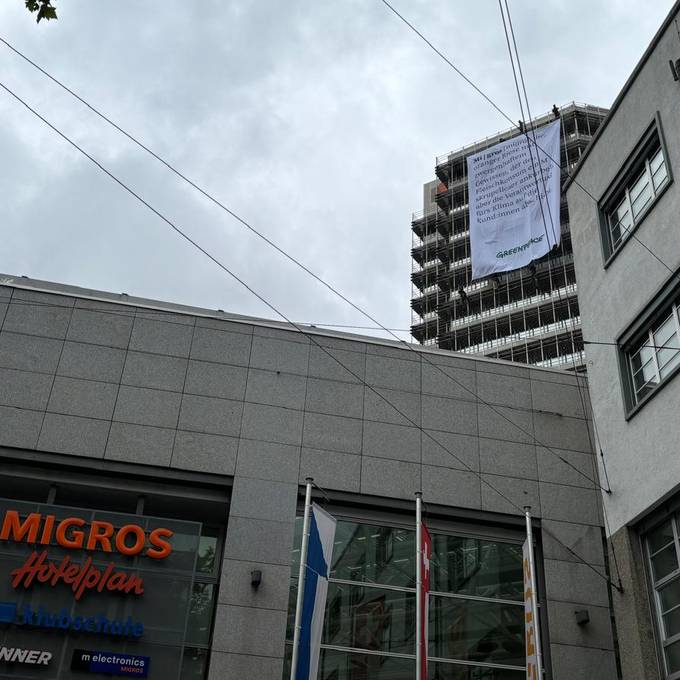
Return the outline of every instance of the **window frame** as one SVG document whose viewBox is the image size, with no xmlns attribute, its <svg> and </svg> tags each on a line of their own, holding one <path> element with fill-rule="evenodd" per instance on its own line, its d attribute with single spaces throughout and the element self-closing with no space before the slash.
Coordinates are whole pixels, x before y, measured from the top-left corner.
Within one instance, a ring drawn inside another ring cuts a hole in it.
<svg viewBox="0 0 680 680">
<path fill-rule="evenodd" d="M 626 244 L 673 182 L 673 175 L 659 111 L 656 111 L 653 119 L 633 147 L 625 162 L 601 198 L 598 202 L 598 214 L 603 263 L 603 268 L 607 269 L 618 255 L 624 250 Z M 610 227 L 610 215 L 615 212 L 622 202 L 627 202 L 632 225 L 628 230 L 628 235 L 620 240 L 618 246 L 614 247 Z M 630 190 L 645 172 L 649 175 L 652 196 L 637 217 L 633 217 L 633 211 L 630 199 Z M 654 188 L 650 164 L 652 157 L 649 153 L 649 148 L 657 136 L 666 168 L 667 178 L 664 184 L 657 192 Z"/>
<path fill-rule="evenodd" d="M 643 398 L 637 399 L 632 369 L 631 358 L 644 338 L 650 339 L 656 325 L 672 312 L 675 316 L 676 328 L 680 339 L 680 269 L 674 272 L 665 283 L 651 298 L 651 302 L 616 340 L 619 369 L 625 418 L 627 422 L 669 384 L 680 372 L 680 364 L 676 365 L 663 379 L 659 376 L 659 382 Z M 656 349 L 652 357 L 656 358 Z"/>
</svg>

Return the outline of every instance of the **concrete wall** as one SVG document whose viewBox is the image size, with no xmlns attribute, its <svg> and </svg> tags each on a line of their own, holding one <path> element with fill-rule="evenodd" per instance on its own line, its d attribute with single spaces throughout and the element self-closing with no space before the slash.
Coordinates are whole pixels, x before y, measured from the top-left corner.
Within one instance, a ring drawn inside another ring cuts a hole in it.
<svg viewBox="0 0 680 680">
<path fill-rule="evenodd" d="M 316 332 L 314 338 L 322 349 L 302 334 L 266 323 L 219 320 L 196 312 L 156 311 L 138 306 L 145 302 L 98 294 L 111 302 L 85 298 L 83 291 L 56 286 L 61 296 L 34 291 L 30 280 L 5 278 L 0 294 L 0 446 L 157 466 L 161 477 L 166 468 L 217 473 L 234 477 L 212 657 L 210 678 L 277 680 L 281 677 L 293 526 L 302 480 L 309 475 L 330 492 L 349 492 L 367 506 L 381 507 L 384 498 L 410 500 L 421 487 L 428 503 L 496 520 L 519 513 L 481 480 L 486 480 L 520 507 L 529 503 L 544 526 L 600 571 L 604 571 L 599 495 L 593 484 L 531 440 L 534 436 L 592 479 L 594 470 L 586 417 L 574 377 L 556 370 L 536 369 L 416 347 L 416 352 L 394 343 Z M 542 534 L 550 654 L 554 680 L 612 679 L 616 676 L 606 582 L 547 535 Z M 263 588 L 252 592 L 247 575 L 253 567 L 263 570 Z M 586 607 L 592 623 L 579 628 L 572 612 Z M 458 462 L 422 433 L 420 426 L 466 463 Z M 415 427 L 371 390 L 376 389 L 419 426 Z M 476 399 L 474 393 L 490 403 L 525 433 Z M 428 362 L 453 376 L 456 384 Z"/>
<path fill-rule="evenodd" d="M 635 519 L 655 501 L 674 490 L 680 481 L 680 458 L 677 454 L 678 429 L 667 425 L 676 423 L 680 398 L 680 380 L 674 380 L 627 423 L 624 416 L 624 407 L 615 346 L 587 345 L 588 370 L 594 415 L 604 447 L 613 494 L 605 499 L 612 533 Z M 674 23 L 669 24 L 658 44 L 596 142 L 577 177 L 577 181 L 599 200 L 628 158 L 634 146 L 659 110 L 671 168 L 676 178 L 634 234 L 674 272 L 680 267 L 680 242 L 679 231 L 680 197 L 678 185 L 680 174 L 680 84 L 672 80 L 668 60 L 680 58 L 680 44 Z M 634 239 L 630 238 L 607 269 L 603 267 L 600 231 L 596 203 L 574 183 L 567 189 L 584 340 L 611 343 L 648 306 L 656 290 L 673 275 Z"/>
</svg>

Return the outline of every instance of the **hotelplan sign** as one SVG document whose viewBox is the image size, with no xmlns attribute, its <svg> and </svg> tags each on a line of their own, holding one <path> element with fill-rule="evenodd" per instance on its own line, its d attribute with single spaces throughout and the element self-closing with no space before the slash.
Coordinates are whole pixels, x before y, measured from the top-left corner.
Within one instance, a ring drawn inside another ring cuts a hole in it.
<svg viewBox="0 0 680 680">
<path fill-rule="evenodd" d="M 201 528 L 200 523 L 0 499 L 0 632 L 4 646 L 0 651 L 0 661 L 38 666 L 49 662 L 51 677 L 69 680 L 83 677 L 83 673 L 134 676 L 159 680 L 179 680 Z M 104 651 L 87 651 L 90 645 Z"/>
</svg>

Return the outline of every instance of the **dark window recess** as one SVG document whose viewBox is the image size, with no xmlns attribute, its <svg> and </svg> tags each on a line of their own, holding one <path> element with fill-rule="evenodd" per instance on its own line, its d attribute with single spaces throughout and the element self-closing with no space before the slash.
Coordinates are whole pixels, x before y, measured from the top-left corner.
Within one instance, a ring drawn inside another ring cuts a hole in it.
<svg viewBox="0 0 680 680">
<path fill-rule="evenodd" d="M 600 204 L 600 219 L 602 240 L 605 262 L 609 261 L 622 247 L 648 213 L 652 206 L 672 179 L 658 119 L 656 119 L 639 142 L 631 156 L 616 178 Z"/>
</svg>

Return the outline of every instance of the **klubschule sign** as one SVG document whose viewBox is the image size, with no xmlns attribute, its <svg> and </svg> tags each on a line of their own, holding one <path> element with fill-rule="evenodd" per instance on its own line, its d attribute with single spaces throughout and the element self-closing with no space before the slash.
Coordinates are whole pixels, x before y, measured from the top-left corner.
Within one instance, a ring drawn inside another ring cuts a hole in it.
<svg viewBox="0 0 680 680">
<path fill-rule="evenodd" d="M 535 130 L 535 134 L 521 135 L 467 158 L 468 174 L 471 253 L 473 279 L 478 279 L 500 272 L 517 269 L 548 253 L 554 245 L 560 243 L 560 120 Z"/>
</svg>

